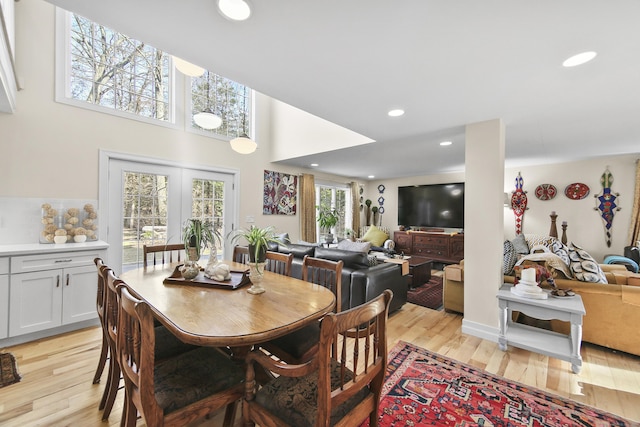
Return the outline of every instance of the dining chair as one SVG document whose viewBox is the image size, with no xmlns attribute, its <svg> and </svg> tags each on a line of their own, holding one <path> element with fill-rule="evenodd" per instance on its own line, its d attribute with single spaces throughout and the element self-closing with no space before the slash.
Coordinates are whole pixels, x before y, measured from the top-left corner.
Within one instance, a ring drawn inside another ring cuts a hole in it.
<svg viewBox="0 0 640 427">
<path fill-rule="evenodd" d="M 291 271 L 293 259 L 293 254 L 288 254 L 270 251 L 266 251 L 266 259 L 265 270 L 268 271 L 287 276 L 291 276 Z"/>
<path fill-rule="evenodd" d="M 260 347 L 286 363 L 298 364 L 310 359 L 318 350 L 318 344 L 320 336 L 320 322 L 315 322 L 302 328 L 283 336 L 261 344 Z M 335 296 L 336 302 L 334 312 L 341 312 L 341 281 L 343 261 L 334 261 L 311 257 L 307 255 L 303 258 L 302 269 L 302 280 L 323 286 L 331 290 Z"/>
<path fill-rule="evenodd" d="M 170 244 L 148 245 L 143 245 L 143 266 L 147 268 L 149 255 L 150 253 L 154 267 L 158 257 L 162 264 L 174 262 L 174 251 L 176 254 L 176 261 L 180 262 L 181 257 L 185 250 L 185 247 L 183 243 L 177 244 Z"/>
<path fill-rule="evenodd" d="M 235 262 L 243 264 L 249 264 L 250 261 L 249 252 L 248 246 L 241 246 L 235 245 L 237 246 L 234 246 L 232 257 L 232 261 Z"/>
<path fill-rule="evenodd" d="M 104 309 L 105 307 L 105 289 L 103 276 L 101 271 L 105 266 L 103 260 L 97 256 L 94 260 L 97 270 L 97 289 L 96 308 L 102 332 L 102 341 L 100 354 L 98 363 L 93 380 L 93 384 L 99 383 L 106 364 L 107 357 L 109 356 L 109 348 L 107 339 L 107 335 L 105 327 Z"/>
<path fill-rule="evenodd" d="M 107 383 L 98 409 L 104 410 L 102 419 L 107 420 L 113 407 L 120 386 L 121 372 L 117 347 L 119 331 L 119 316 L 118 293 L 117 289 L 123 282 L 114 273 L 111 269 L 106 266 L 102 270 L 105 287 L 105 327 L 110 355 Z M 163 326 L 154 324 L 157 337 L 156 341 L 155 356 L 159 359 L 166 359 L 190 350 L 197 347 L 182 342 Z"/>
<path fill-rule="evenodd" d="M 160 361 L 155 353 L 157 335 L 152 312 L 148 304 L 135 296 L 123 282 L 118 288 L 120 312 L 119 317 L 118 354 L 125 383 L 124 426 L 136 426 L 137 412 L 141 414 L 147 426 L 180 426 L 202 418 L 219 409 L 226 406 L 224 425 L 231 426 L 234 420 L 237 403 L 243 396 L 244 388 L 244 373 L 241 365 L 236 363 L 218 349 L 211 347 L 200 347 L 167 359 Z"/>
<path fill-rule="evenodd" d="M 329 313 L 321 321 L 319 351 L 313 358 L 303 364 L 293 365 L 274 359 L 258 349 L 253 350 L 246 356 L 246 391 L 243 406 L 243 419 L 245 427 L 258 423 L 261 427 L 290 426 L 300 427 L 359 426 L 368 417 L 370 427 L 378 426 L 378 411 L 387 363 L 387 344 L 386 333 L 389 305 L 393 294 L 389 289 L 382 294 L 366 303 L 339 313 Z M 272 373 L 275 378 L 260 387 L 256 380 L 257 366 Z"/>
</svg>

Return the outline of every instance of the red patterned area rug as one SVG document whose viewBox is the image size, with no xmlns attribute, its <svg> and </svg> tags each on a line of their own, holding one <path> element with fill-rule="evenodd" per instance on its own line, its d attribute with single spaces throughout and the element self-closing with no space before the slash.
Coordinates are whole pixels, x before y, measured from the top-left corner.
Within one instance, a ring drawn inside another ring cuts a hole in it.
<svg viewBox="0 0 640 427">
<path fill-rule="evenodd" d="M 496 376 L 405 342 L 400 342 L 390 352 L 379 417 L 381 427 L 420 426 L 514 426 L 533 427 L 542 426 L 557 427 L 574 426 L 579 427 L 638 426 L 639 424 L 565 398 Z M 367 420 L 361 427 L 369 426 Z"/>
<path fill-rule="evenodd" d="M 408 302 L 436 310 L 442 308 L 443 300 L 443 281 L 442 277 L 436 276 L 432 276 L 429 282 L 418 287 L 408 291 L 407 300 Z"/>
<path fill-rule="evenodd" d="M 17 368 L 15 358 L 12 354 L 8 353 L 0 353 L 0 388 L 19 382 L 21 378 L 17 371 Z"/>
</svg>

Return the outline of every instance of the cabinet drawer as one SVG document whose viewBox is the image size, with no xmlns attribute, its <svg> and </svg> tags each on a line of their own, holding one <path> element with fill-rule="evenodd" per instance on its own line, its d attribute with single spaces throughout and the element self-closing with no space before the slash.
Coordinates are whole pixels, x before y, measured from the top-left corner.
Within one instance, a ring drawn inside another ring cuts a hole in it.
<svg viewBox="0 0 640 427">
<path fill-rule="evenodd" d="M 35 255 L 19 256 L 11 258 L 11 270 L 12 274 L 47 270 L 63 268 L 84 266 L 89 265 L 93 265 L 96 257 L 105 257 L 105 251 L 101 250 L 94 250 L 92 251 L 69 252 L 41 254 Z"/>
<path fill-rule="evenodd" d="M 414 236 L 414 245 L 431 246 L 429 247 L 442 246 L 448 246 L 449 237 L 445 236 Z"/>
<path fill-rule="evenodd" d="M 8 274 L 9 272 L 9 258 L 7 257 L 3 257 L 1 258 L 0 259 L 0 274 Z"/>
</svg>

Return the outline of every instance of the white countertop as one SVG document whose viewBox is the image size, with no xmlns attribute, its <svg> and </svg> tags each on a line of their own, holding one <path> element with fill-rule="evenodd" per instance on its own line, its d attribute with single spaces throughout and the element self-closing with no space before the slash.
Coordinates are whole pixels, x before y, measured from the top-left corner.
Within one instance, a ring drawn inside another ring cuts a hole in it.
<svg viewBox="0 0 640 427">
<path fill-rule="evenodd" d="M 107 249 L 110 244 L 99 240 L 90 242 L 80 243 L 52 244 L 33 243 L 25 244 L 20 244 L 0 245 L 0 256 L 28 255 L 45 253 L 60 252 L 70 252 L 97 249 Z"/>
</svg>

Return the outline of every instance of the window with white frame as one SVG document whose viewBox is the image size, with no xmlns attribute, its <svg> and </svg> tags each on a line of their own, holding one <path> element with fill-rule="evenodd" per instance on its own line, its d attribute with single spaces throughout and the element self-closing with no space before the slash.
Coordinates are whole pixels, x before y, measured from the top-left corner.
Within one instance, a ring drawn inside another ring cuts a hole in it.
<svg viewBox="0 0 640 427">
<path fill-rule="evenodd" d="M 316 206 L 320 208 L 325 208 L 336 212 L 338 215 L 338 222 L 332 231 L 340 239 L 345 237 L 345 230 L 352 228 L 352 212 L 351 191 L 350 186 L 337 184 L 316 182 L 315 188 L 316 192 Z M 320 236 L 322 231 L 317 224 L 317 235 Z"/>
<path fill-rule="evenodd" d="M 252 121 L 252 89 L 209 71 L 202 76 L 186 79 L 179 73 L 173 76 L 172 56 L 143 42 L 110 29 L 81 16 L 58 9 L 58 15 L 58 58 L 57 101 L 148 122 L 172 126 L 182 126 L 221 139 L 230 139 L 250 132 Z M 209 109 L 223 120 L 219 128 L 211 130 L 200 129 L 193 121 L 193 114 Z M 173 114 L 176 99 L 185 99 L 189 107 L 184 119 Z"/>
</svg>

